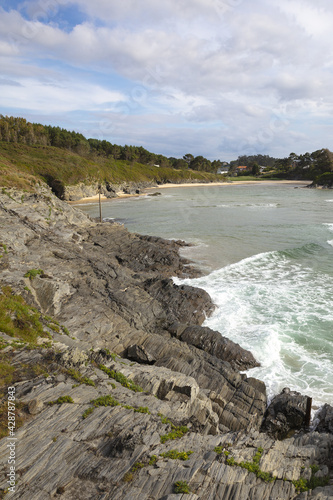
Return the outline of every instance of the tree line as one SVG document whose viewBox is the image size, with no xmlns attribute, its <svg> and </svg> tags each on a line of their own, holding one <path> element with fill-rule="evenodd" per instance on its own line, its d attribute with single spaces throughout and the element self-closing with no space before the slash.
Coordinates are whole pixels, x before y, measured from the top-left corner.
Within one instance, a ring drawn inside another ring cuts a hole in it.
<svg viewBox="0 0 333 500">
<path fill-rule="evenodd" d="M 206 172 L 216 173 L 218 169 L 227 164 L 218 159 L 211 161 L 202 156 L 194 156 L 189 153 L 180 158 L 168 157 L 150 152 L 141 146 L 126 145 L 122 146 L 110 143 L 109 141 L 90 138 L 86 138 L 80 133 L 73 131 L 69 131 L 60 127 L 29 122 L 24 118 L 0 115 L 0 141 L 10 142 L 31 145 L 41 145 L 57 147 L 69 150 L 85 157 L 97 156 L 117 160 L 125 160 L 132 163 L 136 162 L 147 165 L 156 165 L 160 167 L 171 167 L 175 169 L 189 169 Z M 291 153 L 289 157 L 280 159 L 261 154 L 248 156 L 243 154 L 229 164 L 229 173 L 236 172 L 238 166 L 247 166 L 249 174 L 258 175 L 259 167 L 264 167 L 268 170 L 273 169 L 278 172 L 278 175 L 293 178 L 314 179 L 322 174 L 333 172 L 333 153 L 326 148 L 314 152 L 298 155 Z"/>
<path fill-rule="evenodd" d="M 141 146 L 136 146 L 128 145 L 122 146 L 108 142 L 110 141 L 90 138 L 86 138 L 80 133 L 73 131 L 69 131 L 60 127 L 28 122 L 25 118 L 11 117 L 0 115 L 0 141 L 19 143 L 29 145 L 41 145 L 57 147 L 69 150 L 86 157 L 97 155 L 108 159 L 121 160 L 125 160 L 129 162 L 136 162 L 148 165 L 157 165 L 160 167 L 172 167 L 176 169 L 190 169 L 215 173 L 222 163 L 221 160 L 211 161 L 201 156 L 195 157 L 189 153 L 180 159 L 172 157 L 169 158 L 163 155 L 150 152 Z"/>
<path fill-rule="evenodd" d="M 206 172 L 215 173 L 224 163 L 220 160 L 215 160 L 211 161 L 201 156 L 194 156 L 191 154 L 185 154 L 183 158 L 167 157 L 163 155 L 150 152 L 141 146 L 126 145 L 124 146 L 113 144 L 106 140 L 102 140 L 91 138 L 87 139 L 80 133 L 73 131 L 69 131 L 57 126 L 44 125 L 30 122 L 23 118 L 11 117 L 0 115 L 0 141 L 19 143 L 29 145 L 41 145 L 57 147 L 69 150 L 85 157 L 97 156 L 117 160 L 125 160 L 129 162 L 136 162 L 148 165 L 157 165 L 160 167 L 171 167 L 175 169 L 189 169 Z"/>
</svg>

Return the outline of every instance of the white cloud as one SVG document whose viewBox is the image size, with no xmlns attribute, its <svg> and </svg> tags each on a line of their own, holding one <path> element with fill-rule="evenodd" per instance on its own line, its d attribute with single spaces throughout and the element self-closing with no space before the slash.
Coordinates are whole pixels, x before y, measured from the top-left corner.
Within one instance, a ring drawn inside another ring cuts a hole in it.
<svg viewBox="0 0 333 500">
<path fill-rule="evenodd" d="M 13 83 L 5 81 L 2 84 L 2 91 L 0 94 L 0 106 L 5 107 L 11 107 L 13 110 L 18 109 L 24 109 L 32 111 L 52 113 L 68 112 L 83 109 L 90 111 L 104 107 L 107 102 L 109 104 L 118 102 L 127 98 L 119 92 L 113 92 L 106 90 L 99 86 L 67 81 L 62 84 L 50 81 L 48 82 L 42 82 L 34 79 L 22 78 L 19 84 L 13 85 Z"/>
<path fill-rule="evenodd" d="M 257 141 L 258 147 L 276 148 L 277 140 L 287 146 L 294 136 L 304 142 L 304 130 L 297 136 L 300 116 L 307 121 L 322 120 L 332 116 L 333 49 L 330 34 L 333 18 L 333 5 L 321 0 L 314 4 L 308 0 L 255 0 L 250 3 L 240 0 L 166 0 L 162 2 L 125 0 L 53 0 L 43 3 L 27 0 L 23 11 L 32 17 L 29 21 L 16 11 L 6 12 L 0 8 L 0 55 L 4 80 L 15 82 L 20 89 L 2 83 L 2 103 L 14 109 L 20 107 L 40 111 L 47 106 L 52 110 L 64 113 L 75 110 L 116 109 L 126 117 L 126 127 L 122 131 L 124 144 L 126 136 L 156 138 L 159 134 L 168 143 L 176 138 L 180 142 L 179 129 L 190 145 L 192 136 L 196 137 L 195 126 L 210 147 L 209 151 L 201 150 L 203 155 L 213 154 L 212 143 L 229 144 L 233 152 L 240 143 Z M 64 6 L 77 8 L 86 13 L 85 21 L 63 30 L 57 20 Z M 288 111 L 289 123 L 272 132 L 271 117 L 281 112 L 283 104 Z M 149 121 L 160 124 L 152 136 Z M 136 129 L 140 117 L 149 134 L 140 126 L 140 135 Z"/>
</svg>

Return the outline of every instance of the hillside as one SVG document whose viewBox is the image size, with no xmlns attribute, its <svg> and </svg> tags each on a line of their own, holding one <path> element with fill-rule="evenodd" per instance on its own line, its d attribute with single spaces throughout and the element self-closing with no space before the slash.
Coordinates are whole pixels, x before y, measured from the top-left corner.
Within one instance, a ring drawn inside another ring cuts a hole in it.
<svg viewBox="0 0 333 500">
<path fill-rule="evenodd" d="M 122 160 L 117 160 L 96 155 L 89 155 L 85 157 L 77 153 L 57 147 L 42 145 L 31 145 L 0 141 L 0 184 L 4 187 L 16 187 L 30 191 L 34 189 L 34 185 L 39 181 L 45 181 L 60 198 L 66 198 L 66 188 L 81 184 L 91 188 L 91 195 L 97 193 L 99 183 L 102 187 L 102 192 L 107 195 L 112 196 L 112 186 L 121 186 L 131 184 L 145 186 L 170 182 L 174 183 L 187 182 L 209 182 L 221 180 L 221 176 L 208 173 L 189 170 L 178 170 L 171 167 L 160 167 Z"/>
</svg>

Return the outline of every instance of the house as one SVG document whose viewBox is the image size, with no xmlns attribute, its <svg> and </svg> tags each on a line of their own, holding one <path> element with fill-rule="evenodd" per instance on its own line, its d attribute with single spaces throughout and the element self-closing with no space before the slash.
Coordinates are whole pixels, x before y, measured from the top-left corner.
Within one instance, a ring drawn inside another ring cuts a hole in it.
<svg viewBox="0 0 333 500">
<path fill-rule="evenodd" d="M 217 174 L 227 174 L 229 171 L 229 166 L 227 165 L 228 166 L 223 166 L 218 168 L 217 170 Z"/>
<path fill-rule="evenodd" d="M 238 166 L 237 168 L 237 172 L 243 172 L 247 170 L 247 166 Z"/>
</svg>

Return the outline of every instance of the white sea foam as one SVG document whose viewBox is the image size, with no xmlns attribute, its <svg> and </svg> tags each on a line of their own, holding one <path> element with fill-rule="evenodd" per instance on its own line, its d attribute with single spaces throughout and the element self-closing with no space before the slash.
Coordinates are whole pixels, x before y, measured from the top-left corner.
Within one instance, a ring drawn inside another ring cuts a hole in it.
<svg viewBox="0 0 333 500">
<path fill-rule="evenodd" d="M 333 231 L 333 223 L 323 223 L 324 226 L 328 226 L 326 227 L 331 231 Z"/>
<path fill-rule="evenodd" d="M 253 209 L 260 208 L 276 208 L 280 205 L 277 203 L 232 203 L 232 202 L 228 204 L 220 204 L 216 205 L 217 207 L 222 208 L 227 208 L 242 207 L 246 207 L 250 209 L 255 208 Z"/>
<path fill-rule="evenodd" d="M 265 381 L 270 397 L 288 386 L 312 397 L 318 405 L 328 401 L 329 395 L 333 394 L 333 341 L 327 333 L 333 320 L 333 287 L 330 276 L 316 272 L 301 261 L 301 257 L 322 247 L 310 246 L 285 252 L 269 252 L 258 254 L 213 272 L 208 276 L 186 281 L 186 283 L 203 288 L 209 293 L 217 306 L 217 310 L 204 324 L 226 336 L 252 352 L 261 364 L 259 368 L 251 370 L 248 374 Z M 312 335 L 315 327 L 317 338 Z"/>
<path fill-rule="evenodd" d="M 333 246 L 333 240 L 328 240 L 327 243 L 332 246 Z"/>
</svg>

